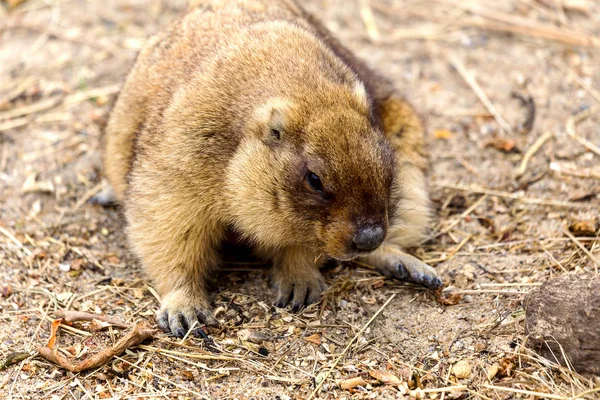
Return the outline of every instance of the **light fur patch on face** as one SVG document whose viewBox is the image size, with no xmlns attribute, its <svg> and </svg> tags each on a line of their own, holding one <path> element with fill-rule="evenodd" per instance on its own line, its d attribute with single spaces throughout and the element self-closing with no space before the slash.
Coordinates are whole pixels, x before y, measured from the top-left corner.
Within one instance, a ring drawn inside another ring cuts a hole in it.
<svg viewBox="0 0 600 400">
<path fill-rule="evenodd" d="M 369 101 L 365 86 L 363 82 L 359 80 L 358 79 L 355 83 L 353 91 L 355 96 L 361 105 L 362 105 L 366 108 L 370 107 L 369 106 Z"/>
<path fill-rule="evenodd" d="M 272 98 L 257 110 L 257 116 L 258 120 L 264 123 L 271 128 L 276 129 L 285 130 L 286 124 L 289 120 L 292 106 L 291 102 L 282 98 Z"/>
</svg>

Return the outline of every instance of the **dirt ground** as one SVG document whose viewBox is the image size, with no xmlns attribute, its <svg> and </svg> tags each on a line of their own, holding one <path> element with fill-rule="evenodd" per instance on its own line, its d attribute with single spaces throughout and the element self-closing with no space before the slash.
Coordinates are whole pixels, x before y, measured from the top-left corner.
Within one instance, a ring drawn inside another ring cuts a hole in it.
<svg viewBox="0 0 600 400">
<path fill-rule="evenodd" d="M 164 398 L 305 399 L 314 396 L 322 399 L 411 397 L 504 399 L 515 398 L 599 398 L 599 378 L 585 377 L 538 356 L 526 346 L 523 306 L 526 293 L 558 274 L 597 272 L 600 249 L 598 231 L 565 233 L 565 228 L 578 221 L 597 220 L 600 203 L 600 93 L 600 19 L 600 3 L 592 1 L 516 0 L 462 2 L 446 0 L 368 1 L 318 0 L 305 2 L 345 44 L 395 80 L 427 121 L 431 160 L 430 185 L 438 217 L 429 240 L 413 252 L 437 268 L 447 285 L 442 296 L 455 305 L 448 305 L 420 287 L 383 279 L 366 267 L 352 264 L 332 268 L 324 274 L 331 286 L 320 303 L 297 315 L 274 307 L 266 266 L 231 262 L 215 281 L 214 303 L 221 328 L 210 330 L 210 342 L 190 337 L 184 341 L 162 334 L 105 365 L 82 373 L 67 372 L 37 355 L 36 349 L 49 340 L 54 310 L 67 309 L 110 315 L 132 326 L 143 319 L 152 322 L 158 304 L 140 267 L 128 253 L 119 209 L 104 209 L 86 202 L 100 187 L 99 139 L 112 103 L 138 51 L 155 31 L 185 10 L 186 1 L 3 0 L 0 13 L 0 361 L 13 352 L 29 352 L 30 357 L 0 371 L 0 397 L 20 399 Z M 60 329 L 56 344 L 77 362 L 122 337 L 125 330 L 112 327 L 93 334 L 89 322 Z M 381 370 L 402 380 L 398 385 L 383 384 L 374 377 Z M 344 389 L 353 377 L 364 380 L 352 389 Z"/>
</svg>

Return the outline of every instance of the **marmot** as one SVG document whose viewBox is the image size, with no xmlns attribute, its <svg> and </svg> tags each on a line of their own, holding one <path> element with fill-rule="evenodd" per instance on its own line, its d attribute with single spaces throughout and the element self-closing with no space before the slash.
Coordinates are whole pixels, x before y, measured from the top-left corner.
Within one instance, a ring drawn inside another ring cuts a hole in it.
<svg viewBox="0 0 600 400">
<path fill-rule="evenodd" d="M 181 337 L 200 323 L 215 324 L 205 283 L 206 275 L 219 264 L 218 249 L 229 231 L 243 237 L 260 255 L 272 259 L 277 308 L 291 303 L 294 312 L 318 299 L 325 287 L 319 268 L 326 259 L 347 260 L 358 258 L 388 276 L 436 288 L 443 284 L 432 268 L 402 251 L 421 240 L 430 219 L 430 205 L 424 176 L 423 127 L 414 110 L 397 92 L 392 83 L 368 68 L 293 0 L 197 0 L 187 13 L 151 39 L 139 56 L 117 100 L 105 132 L 104 172 L 125 212 L 129 244 L 151 278 L 162 299 L 157 321 L 160 327 Z"/>
</svg>

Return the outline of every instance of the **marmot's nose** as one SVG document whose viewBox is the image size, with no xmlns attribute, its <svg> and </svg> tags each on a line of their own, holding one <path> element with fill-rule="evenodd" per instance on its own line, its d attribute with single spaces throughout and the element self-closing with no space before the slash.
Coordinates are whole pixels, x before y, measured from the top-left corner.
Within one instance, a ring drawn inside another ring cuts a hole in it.
<svg viewBox="0 0 600 400">
<path fill-rule="evenodd" d="M 383 241 L 385 237 L 385 231 L 381 225 L 371 225 L 359 228 L 353 238 L 353 243 L 358 250 L 365 251 L 371 251 L 376 249 Z"/>
</svg>

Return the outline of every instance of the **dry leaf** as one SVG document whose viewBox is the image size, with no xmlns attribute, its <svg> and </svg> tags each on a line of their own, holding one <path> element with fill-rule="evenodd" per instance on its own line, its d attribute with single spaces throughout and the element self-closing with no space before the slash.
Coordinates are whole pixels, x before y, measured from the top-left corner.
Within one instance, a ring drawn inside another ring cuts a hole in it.
<svg viewBox="0 0 600 400">
<path fill-rule="evenodd" d="M 582 221 L 578 221 L 569 226 L 569 230 L 576 236 L 592 236 L 590 237 L 596 236 L 596 232 L 598 231 L 598 220 L 584 220 Z"/>
<path fill-rule="evenodd" d="M 193 381 L 194 379 L 194 377 L 193 372 L 185 370 L 180 372 L 183 380 L 186 381 Z"/>
<path fill-rule="evenodd" d="M 494 363 L 493 365 L 489 367 L 486 373 L 488 379 L 490 380 L 496 376 L 496 375 L 499 371 L 499 367 L 498 363 Z"/>
<path fill-rule="evenodd" d="M 400 385 L 402 381 L 396 376 L 393 374 L 389 372 L 385 371 L 373 370 L 374 371 L 369 371 L 369 375 L 375 379 L 383 383 L 390 385 L 396 386 Z"/>
<path fill-rule="evenodd" d="M 90 330 L 93 332 L 99 331 L 109 327 L 113 325 L 108 322 L 102 321 L 101 320 L 93 319 L 91 322 L 90 326 Z"/>
<path fill-rule="evenodd" d="M 434 131 L 434 138 L 437 140 L 447 140 L 452 138 L 453 137 L 453 133 L 449 130 L 443 129 L 439 129 Z"/>
<path fill-rule="evenodd" d="M 458 293 L 450 293 L 452 292 L 442 293 L 441 291 L 437 291 L 435 294 L 437 302 L 442 305 L 449 306 L 458 304 L 462 298 L 462 295 Z"/>
<path fill-rule="evenodd" d="M 380 288 L 384 286 L 385 282 L 383 279 L 378 279 L 372 283 L 372 287 L 375 289 L 376 289 Z"/>
<path fill-rule="evenodd" d="M 321 336 L 317 333 L 314 334 L 306 337 L 303 339 L 305 340 L 312 343 L 319 345 L 321 344 Z"/>
<path fill-rule="evenodd" d="M 36 179 L 36 174 L 30 174 L 26 179 L 23 185 L 22 189 L 23 193 L 53 193 L 55 189 L 51 181 L 42 181 L 38 182 Z"/>
<path fill-rule="evenodd" d="M 470 375 L 471 371 L 471 367 L 468 361 L 466 360 L 462 360 L 453 365 L 451 372 L 457 378 L 461 379 L 468 378 Z"/>
<path fill-rule="evenodd" d="M 518 151 L 516 145 L 516 141 L 512 139 L 500 138 L 493 138 L 484 143 L 484 147 L 493 147 L 501 151 L 506 152 L 511 152 Z"/>
<path fill-rule="evenodd" d="M 56 295 L 56 297 L 57 301 L 64 304 L 73 296 L 73 293 L 71 292 L 63 292 Z"/>
<path fill-rule="evenodd" d="M 56 334 L 58 330 L 59 326 L 62 321 L 62 319 L 54 319 L 51 325 L 51 333 L 46 346 L 50 349 L 54 349 L 55 344 L 56 340 Z"/>
<path fill-rule="evenodd" d="M 353 377 L 355 378 L 350 378 L 343 381 L 339 382 L 340 389 L 341 388 L 345 390 L 350 390 L 355 388 L 358 386 L 364 386 L 368 383 L 361 377 Z"/>
<path fill-rule="evenodd" d="M 75 357 L 81 353 L 82 347 L 81 343 L 76 343 L 75 345 L 65 348 L 66 351 L 70 353 L 73 357 Z"/>
</svg>

